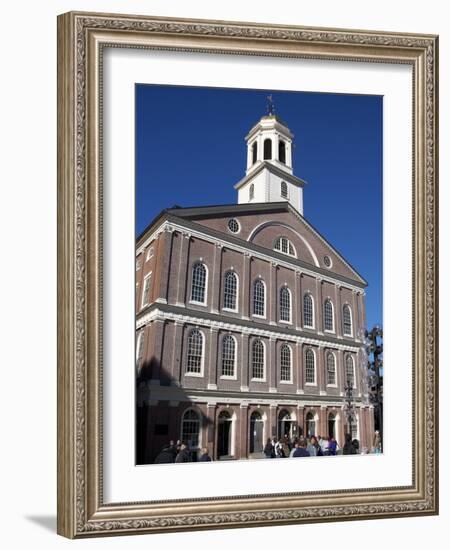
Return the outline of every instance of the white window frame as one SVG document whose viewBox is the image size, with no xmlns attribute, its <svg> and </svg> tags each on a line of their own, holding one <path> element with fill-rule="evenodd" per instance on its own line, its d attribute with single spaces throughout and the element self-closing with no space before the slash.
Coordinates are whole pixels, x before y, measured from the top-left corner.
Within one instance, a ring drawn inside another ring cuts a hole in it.
<svg viewBox="0 0 450 550">
<path fill-rule="evenodd" d="M 353 383 L 352 388 L 356 390 L 356 368 L 355 361 L 354 357 L 350 354 L 349 353 L 345 355 L 344 366 L 344 372 L 345 376 L 344 381 L 344 385 L 346 385 L 348 380 L 347 373 L 347 362 L 350 357 L 352 364 L 352 371 Z"/>
<path fill-rule="evenodd" d="M 250 379 L 252 382 L 266 382 L 266 372 L 267 352 L 266 345 L 264 341 L 260 338 L 258 337 L 259 338 L 254 338 L 251 342 L 251 366 L 250 364 L 251 371 L 251 375 L 252 375 Z M 256 341 L 258 341 L 262 343 L 263 349 L 263 377 L 261 378 L 254 378 L 253 375 L 253 355 L 254 351 L 253 346 Z"/>
<path fill-rule="evenodd" d="M 332 300 L 329 296 L 324 299 L 322 307 L 323 309 L 323 322 L 324 332 L 329 333 L 335 333 L 335 310 L 334 305 Z M 332 329 L 326 329 L 325 326 L 325 305 L 328 301 L 331 305 L 332 319 Z"/>
<path fill-rule="evenodd" d="M 237 347 L 238 345 L 237 340 L 234 335 L 229 334 L 225 334 L 222 339 L 221 344 L 221 355 L 220 366 L 221 372 L 220 379 L 231 380 L 237 380 Z M 234 352 L 233 365 L 234 375 L 223 375 L 223 349 L 224 341 L 227 337 L 231 338 L 234 342 Z"/>
<path fill-rule="evenodd" d="M 289 199 L 289 187 L 286 181 L 282 180 L 280 183 L 280 196 L 284 199 Z M 285 185 L 286 191 L 286 195 L 283 195 L 283 184 Z"/>
<path fill-rule="evenodd" d="M 258 318 L 265 319 L 266 317 L 267 305 L 267 287 L 265 281 L 261 278 L 255 278 L 252 284 L 252 289 L 251 298 L 252 302 L 251 306 L 252 316 Z M 254 313 L 254 308 L 255 284 L 258 280 L 259 281 L 263 284 L 264 290 L 264 313 L 263 315 Z"/>
<path fill-rule="evenodd" d="M 236 279 L 236 304 L 235 308 L 229 308 L 224 306 L 222 309 L 224 311 L 234 312 L 238 312 L 239 296 L 239 277 L 237 273 L 232 269 L 228 269 L 224 272 L 223 281 L 223 302 L 225 305 L 225 281 L 227 273 L 231 273 L 235 275 Z"/>
<path fill-rule="evenodd" d="M 241 225 L 237 219 L 235 218 L 229 218 L 227 222 L 227 228 L 229 232 L 233 235 L 236 235 L 240 233 L 241 229 Z M 233 221 L 237 223 L 238 229 L 236 232 L 234 232 L 230 229 L 229 224 Z"/>
<path fill-rule="evenodd" d="M 330 350 L 326 352 L 325 362 L 326 370 L 326 386 L 329 387 L 337 387 L 337 361 L 335 353 Z M 332 384 L 328 383 L 328 356 L 330 355 L 333 357 L 334 361 L 334 373 L 335 383 Z"/>
<path fill-rule="evenodd" d="M 208 267 L 205 262 L 201 260 L 197 260 L 192 263 L 191 267 L 190 290 L 190 296 L 189 303 L 197 305 L 206 306 L 208 298 L 208 291 L 209 271 Z M 192 299 L 193 282 L 194 278 L 193 274 L 194 268 L 198 264 L 204 265 L 205 270 L 205 281 L 204 298 L 203 302 Z"/>
<path fill-rule="evenodd" d="M 195 327 L 189 329 L 187 333 L 186 342 L 186 350 L 184 372 L 184 377 L 195 377 L 200 378 L 204 377 L 205 350 L 206 338 L 205 333 L 200 329 Z M 188 371 L 189 343 L 189 337 L 191 333 L 196 330 L 201 334 L 202 338 L 202 345 L 201 358 L 200 371 L 199 373 L 193 372 Z"/>
<path fill-rule="evenodd" d="M 137 336 L 136 343 L 136 369 L 138 373 L 141 369 L 142 365 L 142 359 L 144 358 L 145 354 L 145 349 L 143 349 L 143 355 L 142 353 L 141 363 L 138 363 L 139 359 L 139 352 L 142 341 L 144 341 L 144 348 L 145 346 L 145 330 L 140 330 Z"/>
<path fill-rule="evenodd" d="M 275 240 L 273 247 L 273 250 L 285 256 L 293 258 L 297 258 L 297 254 L 296 249 L 292 242 L 289 238 L 284 235 L 279 235 Z M 284 252 L 282 249 L 282 239 L 285 239 L 287 242 L 287 248 L 288 252 Z M 293 253 L 294 254 L 289 254 L 289 247 L 292 247 Z M 280 242 L 280 248 L 276 248 L 278 242 Z"/>
<path fill-rule="evenodd" d="M 150 293 L 151 287 L 150 289 L 152 275 L 152 271 L 150 271 L 144 278 L 143 284 L 142 287 L 141 308 L 139 309 L 143 309 L 145 306 L 149 305 L 148 296 L 146 301 L 144 301 L 146 290 L 146 285 L 148 280 L 150 280 L 149 284 L 148 293 Z"/>
<path fill-rule="evenodd" d="M 279 322 L 281 323 L 288 324 L 292 325 L 292 293 L 289 287 L 283 285 L 283 286 L 280 287 L 278 295 L 279 303 Z M 281 319 L 281 293 L 283 289 L 287 289 L 289 296 L 289 320 L 287 320 Z"/>
<path fill-rule="evenodd" d="M 316 411 L 308 411 L 305 416 L 305 421 L 306 435 L 308 436 L 309 433 L 308 424 L 310 421 L 314 422 L 314 431 L 312 435 L 317 436 L 318 419 L 318 415 Z M 312 418 L 311 420 L 307 417 L 311 416 Z"/>
<path fill-rule="evenodd" d="M 350 305 L 351 304 L 345 303 L 342 307 L 342 323 L 343 335 L 346 336 L 353 337 L 353 320 L 352 309 Z M 350 333 L 346 333 L 345 330 L 345 323 L 344 312 L 345 308 L 348 308 L 349 313 L 350 317 Z"/>
<path fill-rule="evenodd" d="M 305 361 L 304 366 L 304 372 L 305 386 L 317 386 L 317 359 L 315 351 L 313 348 L 308 348 L 305 350 L 304 361 Z M 314 361 L 314 382 L 306 382 L 306 363 L 307 355 L 308 351 L 311 351 L 313 355 Z"/>
<path fill-rule="evenodd" d="M 293 351 L 291 346 L 287 343 L 283 343 L 280 347 L 280 384 L 292 384 L 293 382 Z M 282 351 L 283 347 L 287 347 L 289 349 L 290 357 L 290 366 L 289 364 L 290 371 L 290 375 L 289 380 L 282 380 L 281 376 L 282 368 L 281 360 L 282 358 Z"/>
<path fill-rule="evenodd" d="M 146 262 L 150 260 L 154 255 L 154 249 L 153 245 L 151 245 L 148 250 L 146 256 Z"/>
<path fill-rule="evenodd" d="M 308 291 L 304 293 L 302 303 L 302 308 L 303 328 L 315 329 L 315 309 L 314 298 L 311 292 Z M 306 325 L 305 322 L 305 312 L 304 301 L 306 294 L 310 297 L 312 305 L 312 325 Z"/>
<path fill-rule="evenodd" d="M 180 440 L 187 444 L 189 443 L 183 439 L 183 425 L 185 416 L 188 412 L 192 411 L 196 414 L 198 422 L 198 446 L 189 449 L 198 450 L 202 448 L 202 426 L 201 415 L 194 407 L 189 407 L 182 413 L 181 417 L 180 428 L 179 434 L 180 432 Z"/>
</svg>

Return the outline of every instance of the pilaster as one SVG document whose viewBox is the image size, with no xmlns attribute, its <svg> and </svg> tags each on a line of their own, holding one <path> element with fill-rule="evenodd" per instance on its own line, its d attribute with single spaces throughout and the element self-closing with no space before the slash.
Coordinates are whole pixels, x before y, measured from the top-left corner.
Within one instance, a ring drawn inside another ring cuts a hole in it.
<svg viewBox="0 0 450 550">
<path fill-rule="evenodd" d="M 211 302 L 211 311 L 216 314 L 219 311 L 220 299 L 222 291 L 222 265 L 223 245 L 219 243 L 215 243 L 214 250 L 213 271 L 212 284 L 208 290 L 211 297 L 210 304 Z"/>
<path fill-rule="evenodd" d="M 240 291 L 241 309 L 242 315 L 244 319 L 250 319 L 251 288 L 250 273 L 250 269 L 252 258 L 249 252 L 243 252 L 243 268 L 242 283 Z"/>
<path fill-rule="evenodd" d="M 175 321 L 173 333 L 173 350 L 172 373 L 172 380 L 171 385 L 179 386 L 181 384 L 182 362 L 183 355 L 184 329 L 184 324 L 180 322 Z"/>
<path fill-rule="evenodd" d="M 161 319 L 157 319 L 152 322 L 153 334 L 152 342 L 153 346 L 153 353 L 150 360 L 151 366 L 151 378 L 150 383 L 156 385 L 160 384 L 161 373 L 163 354 L 163 349 L 165 325 L 165 321 Z"/>
<path fill-rule="evenodd" d="M 335 284 L 335 301 L 336 305 L 335 310 L 335 323 L 336 335 L 339 339 L 343 337 L 343 329 L 342 306 L 342 295 L 341 297 L 342 286 L 339 284 Z"/>
<path fill-rule="evenodd" d="M 316 350 L 317 356 L 317 370 L 318 378 L 317 382 L 319 390 L 319 395 L 326 395 L 326 382 L 324 368 L 324 344 L 320 344 Z"/>
<path fill-rule="evenodd" d="M 294 353 L 296 357 L 297 386 L 296 393 L 299 394 L 304 394 L 304 373 L 303 354 L 304 356 L 303 346 L 301 343 L 297 342 L 294 349 Z"/>
<path fill-rule="evenodd" d="M 154 301 L 163 303 L 167 303 L 169 283 L 172 252 L 173 230 L 172 226 L 166 226 L 163 232 L 159 235 L 158 242 L 157 267 L 157 271 L 155 279 L 154 294 Z"/>
<path fill-rule="evenodd" d="M 273 393 L 277 393 L 277 381 L 278 377 L 277 372 L 277 341 L 275 337 L 270 337 L 269 342 L 269 352 L 268 371 L 267 375 L 269 383 L 269 392 Z"/>
<path fill-rule="evenodd" d="M 299 271 L 295 271 L 295 288 L 293 304 L 294 309 L 293 322 L 295 325 L 297 330 L 301 329 L 303 325 L 302 321 L 303 307 L 302 277 L 302 273 Z"/>
<path fill-rule="evenodd" d="M 182 236 L 182 242 L 181 242 L 179 255 L 177 268 L 178 268 L 177 284 L 176 305 L 180 306 L 185 306 L 186 302 L 186 289 L 188 272 L 187 272 L 191 235 L 188 233 L 183 233 Z"/>
<path fill-rule="evenodd" d="M 241 391 L 249 391 L 249 335 L 243 332 L 241 335 Z"/>
<path fill-rule="evenodd" d="M 208 380 L 207 389 L 212 390 L 217 389 L 217 383 L 218 375 L 217 371 L 218 365 L 218 357 L 219 353 L 218 348 L 218 336 L 219 332 L 216 327 L 211 327 L 209 336 L 210 344 L 209 363 L 207 371 Z"/>
<path fill-rule="evenodd" d="M 320 278 L 316 278 L 316 302 L 315 313 L 316 319 L 315 317 L 316 329 L 319 334 L 323 334 L 323 305 L 322 288 L 323 280 Z"/>
<path fill-rule="evenodd" d="M 276 325 L 277 323 L 278 300 L 277 283 L 277 278 L 278 266 L 277 262 L 271 262 L 270 273 L 270 289 L 267 298 L 269 302 L 269 321 L 271 325 Z"/>
</svg>

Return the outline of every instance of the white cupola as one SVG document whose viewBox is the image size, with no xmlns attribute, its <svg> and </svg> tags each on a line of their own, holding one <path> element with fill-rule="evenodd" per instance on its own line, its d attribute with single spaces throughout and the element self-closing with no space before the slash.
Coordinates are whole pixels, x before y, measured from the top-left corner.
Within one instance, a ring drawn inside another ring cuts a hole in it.
<svg viewBox="0 0 450 550">
<path fill-rule="evenodd" d="M 272 97 L 268 96 L 268 114 L 262 117 L 257 124 L 253 127 L 245 138 L 247 145 L 247 165 L 245 177 L 234 186 L 238 191 L 238 204 L 288 201 L 298 211 L 303 215 L 303 187 L 305 182 L 293 175 L 292 160 L 293 135 L 285 124 L 275 113 Z"/>
</svg>

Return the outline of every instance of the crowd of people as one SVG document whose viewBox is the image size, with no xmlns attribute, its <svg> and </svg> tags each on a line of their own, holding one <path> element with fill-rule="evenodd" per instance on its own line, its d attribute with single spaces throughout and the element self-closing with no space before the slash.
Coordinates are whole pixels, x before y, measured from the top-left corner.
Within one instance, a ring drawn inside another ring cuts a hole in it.
<svg viewBox="0 0 450 550">
<path fill-rule="evenodd" d="M 286 435 L 281 438 L 268 438 L 266 444 L 262 452 L 265 458 L 290 458 L 320 456 L 333 456 L 339 454 L 347 455 L 375 453 L 377 454 L 381 452 L 381 439 L 378 431 L 376 431 L 374 436 L 373 445 L 370 450 L 366 448 L 360 449 L 359 441 L 352 438 L 350 434 L 345 434 L 345 443 L 341 449 L 334 437 L 318 436 L 312 435 L 308 437 L 301 436 L 291 439 Z M 172 439 L 166 447 L 165 445 L 154 461 L 155 464 L 164 463 L 178 463 L 191 462 L 194 460 L 194 456 L 186 443 L 181 441 L 174 442 Z M 195 460 L 200 462 L 213 461 L 208 452 L 207 448 L 202 448 L 200 454 L 195 456 Z"/>
<path fill-rule="evenodd" d="M 339 454 L 360 454 L 359 443 L 358 439 L 352 439 L 350 434 L 346 434 L 344 446 L 341 448 L 334 437 L 318 436 L 312 435 L 308 437 L 301 436 L 291 439 L 286 435 L 282 438 L 276 439 L 268 439 L 264 448 L 263 453 L 266 458 L 290 458 L 320 456 L 333 456 Z M 361 452 L 367 453 L 366 448 Z"/>
<path fill-rule="evenodd" d="M 156 457 L 154 462 L 155 464 L 168 463 L 184 463 L 193 461 L 193 455 L 187 444 L 179 440 L 175 443 L 172 439 L 168 445 L 164 446 L 160 453 Z M 212 459 L 206 448 L 202 448 L 198 461 L 203 462 L 211 461 Z"/>
</svg>

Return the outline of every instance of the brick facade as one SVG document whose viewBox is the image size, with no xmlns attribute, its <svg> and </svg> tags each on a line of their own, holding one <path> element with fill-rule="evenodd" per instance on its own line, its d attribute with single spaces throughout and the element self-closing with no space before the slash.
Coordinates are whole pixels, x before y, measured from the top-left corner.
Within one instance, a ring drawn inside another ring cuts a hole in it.
<svg viewBox="0 0 450 550">
<path fill-rule="evenodd" d="M 183 417 L 192 408 L 194 421 L 189 426 L 198 432 L 198 447 L 207 447 L 214 458 L 244 459 L 260 452 L 261 443 L 273 436 L 306 434 L 313 423 L 316 436 L 334 434 L 342 447 L 345 429 L 344 395 L 346 357 L 352 357 L 354 366 L 355 402 L 358 418 L 358 435 L 362 447 L 370 448 L 373 435 L 373 411 L 368 404 L 361 355 L 362 331 L 365 327 L 364 298 L 365 282 L 341 256 L 287 203 L 273 203 L 262 206 L 254 205 L 168 210 L 151 225 L 138 240 L 136 262 L 137 364 L 137 463 L 151 463 L 165 443 L 183 438 Z M 201 334 L 201 372 L 188 372 L 189 337 L 193 329 Z M 205 268 L 205 303 L 192 300 L 193 268 L 200 262 Z M 231 271 L 237 276 L 236 308 L 224 308 L 225 274 Z M 233 374 L 223 374 L 224 339 L 232 336 L 234 349 Z M 254 315 L 254 285 L 257 280 L 264 282 L 264 315 Z M 253 376 L 254 345 L 256 340 L 263 344 L 263 374 L 260 378 Z M 307 327 L 304 319 L 303 300 L 306 292 L 312 297 L 314 326 Z M 279 236 L 287 237 L 294 248 L 294 257 L 274 250 L 274 243 Z M 333 331 L 325 331 L 323 305 L 329 299 L 333 307 Z M 290 299 L 288 320 L 281 319 L 280 291 L 288 288 Z M 305 381 L 306 355 L 310 349 L 314 356 L 314 382 Z M 346 305 L 351 313 L 351 335 L 344 335 L 342 310 Z M 331 352 L 335 367 L 335 383 L 328 384 L 327 357 Z M 287 380 L 282 380 L 281 370 L 282 347 L 289 360 L 283 376 L 291 369 Z M 239 232 L 233 235 L 227 227 L 231 217 L 239 223 Z"/>
</svg>

